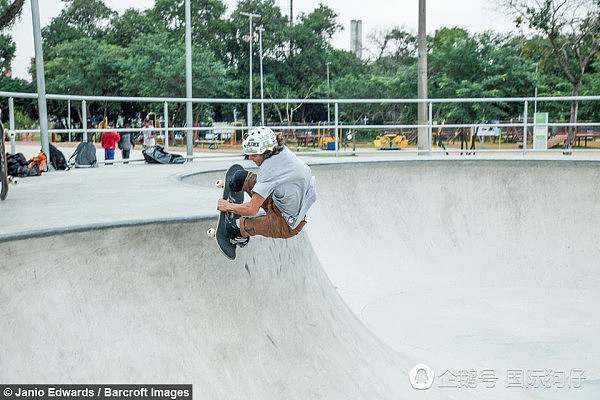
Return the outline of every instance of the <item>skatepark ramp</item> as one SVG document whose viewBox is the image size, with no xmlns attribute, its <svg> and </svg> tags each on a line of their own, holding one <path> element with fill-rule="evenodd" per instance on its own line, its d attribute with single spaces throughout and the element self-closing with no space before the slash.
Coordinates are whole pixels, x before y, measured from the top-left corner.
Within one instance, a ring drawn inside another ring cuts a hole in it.
<svg viewBox="0 0 600 400">
<path fill-rule="evenodd" d="M 39 383 L 193 383 L 195 398 L 233 399 L 390 398 L 406 386 L 406 371 L 393 352 L 364 327 L 344 304 L 325 275 L 304 233 L 293 241 L 256 238 L 233 263 L 225 259 L 213 241 L 206 238 L 206 230 L 214 225 L 214 218 L 187 222 L 177 222 L 80 231 L 0 243 L 1 254 L 0 329 L 4 345 L 0 347 L 0 374 L 2 382 Z"/>
<path fill-rule="evenodd" d="M 290 241 L 254 237 L 233 262 L 225 259 L 204 232 L 215 224 L 216 215 L 88 226 L 0 239 L 0 382 L 37 383 L 192 383 L 196 399 L 598 399 L 599 395 L 600 276 L 598 269 L 600 230 L 600 164 L 593 161 L 406 160 L 402 161 L 313 165 L 319 199 L 309 214 L 306 229 Z M 185 177 L 186 192 L 216 199 L 219 192 L 210 185 L 224 174 L 222 170 Z M 408 379 L 410 369 L 423 362 L 435 371 L 435 382 L 429 390 L 414 390 Z M 571 374 L 582 371 L 582 387 L 543 387 L 558 373 Z M 474 371 L 476 386 L 451 387 L 448 377 Z M 523 387 L 510 387 L 509 372 L 523 372 Z M 492 389 L 481 378 L 483 371 L 497 378 Z M 204 187 L 195 193 L 188 184 Z M 528 382 L 531 371 L 539 374 Z M 543 382 L 538 371 L 546 372 Z"/>
</svg>

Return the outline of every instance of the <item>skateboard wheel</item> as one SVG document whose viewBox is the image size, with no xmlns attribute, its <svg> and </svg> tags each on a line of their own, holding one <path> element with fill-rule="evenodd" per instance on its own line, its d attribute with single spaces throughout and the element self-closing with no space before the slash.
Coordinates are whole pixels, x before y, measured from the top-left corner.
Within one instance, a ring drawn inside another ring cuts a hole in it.
<svg viewBox="0 0 600 400">
<path fill-rule="evenodd" d="M 19 183 L 19 179 L 11 176 L 9 176 L 8 179 L 9 183 L 14 184 L 12 185 L 17 185 Z"/>
<path fill-rule="evenodd" d="M 210 237 L 215 237 L 216 235 L 216 230 L 214 228 L 210 228 L 209 230 L 208 228 L 207 235 Z"/>
<path fill-rule="evenodd" d="M 225 185 L 223 184 L 225 183 L 224 180 L 218 180 L 215 182 L 215 186 L 218 188 L 224 188 Z"/>
</svg>

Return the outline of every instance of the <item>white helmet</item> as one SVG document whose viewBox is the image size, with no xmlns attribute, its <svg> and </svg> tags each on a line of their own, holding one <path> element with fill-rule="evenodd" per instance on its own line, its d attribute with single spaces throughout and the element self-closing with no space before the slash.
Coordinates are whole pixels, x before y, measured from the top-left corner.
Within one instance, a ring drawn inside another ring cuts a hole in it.
<svg viewBox="0 0 600 400">
<path fill-rule="evenodd" d="M 272 129 L 264 126 L 260 126 L 252 129 L 248 134 L 244 135 L 242 146 L 245 155 L 256 154 L 263 154 L 265 151 L 273 149 L 277 144 L 277 139 L 275 134 Z"/>
</svg>

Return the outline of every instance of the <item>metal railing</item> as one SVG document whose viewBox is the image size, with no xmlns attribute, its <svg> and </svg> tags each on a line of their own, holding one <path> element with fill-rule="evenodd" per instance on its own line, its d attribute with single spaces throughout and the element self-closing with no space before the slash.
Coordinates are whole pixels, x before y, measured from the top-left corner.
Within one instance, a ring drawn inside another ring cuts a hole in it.
<svg viewBox="0 0 600 400">
<path fill-rule="evenodd" d="M 218 98 L 191 98 L 95 96 L 47 94 L 46 100 L 71 101 L 81 102 L 83 128 L 73 129 L 49 129 L 47 133 L 82 133 L 85 142 L 88 133 L 103 132 L 110 130 L 121 132 L 139 132 L 141 128 L 121 129 L 91 129 L 87 127 L 87 101 L 155 103 L 163 103 L 165 117 L 169 115 L 169 103 L 183 103 L 187 102 L 213 104 L 245 104 L 250 111 L 254 104 L 321 104 L 334 106 L 334 121 L 324 128 L 339 132 L 339 128 L 357 130 L 428 129 L 428 143 L 419 144 L 420 149 L 403 148 L 402 153 L 422 154 L 489 153 L 516 153 L 524 155 L 541 152 L 556 153 L 563 153 L 566 149 L 555 149 L 537 150 L 527 147 L 527 129 L 543 126 L 547 129 L 553 127 L 600 127 L 600 122 L 580 122 L 576 123 L 560 122 L 552 122 L 540 124 L 529 122 L 528 111 L 529 102 L 600 101 L 600 96 L 521 97 L 513 98 L 471 98 L 429 99 L 256 99 Z M 523 108 L 519 121 L 512 123 L 459 123 L 442 125 L 446 129 L 451 128 L 455 129 L 481 127 L 519 128 L 523 130 L 521 149 L 446 149 L 440 150 L 432 148 L 432 132 L 441 127 L 432 120 L 434 106 L 449 103 L 523 103 Z M 388 124 L 384 125 L 350 124 L 342 124 L 339 115 L 340 105 L 357 104 L 417 104 L 427 102 L 429 109 L 429 120 L 424 124 Z M 0 97 L 9 98 L 9 121 L 10 131 L 14 133 L 34 132 L 40 134 L 39 130 L 14 130 L 14 98 L 37 98 L 37 93 L 0 92 Z M 194 131 L 212 131 L 213 127 L 184 127 L 168 126 L 168 118 L 164 118 L 165 126 L 151 129 L 158 132 L 164 132 L 165 150 L 169 148 L 169 132 L 185 132 L 188 136 Z M 307 125 L 299 126 L 290 124 L 272 126 L 279 130 L 287 130 L 302 131 L 323 129 L 324 125 Z M 576 149 L 569 149 L 568 153 L 600 153 L 600 150 Z M 338 156 L 340 152 L 339 134 L 335 134 L 334 156 Z M 186 159 L 203 158 L 202 156 L 193 156 L 190 148 Z M 308 155 L 323 154 L 323 152 L 308 151 L 301 153 Z M 243 125 L 236 128 L 244 130 L 252 129 L 252 125 Z M 375 149 L 361 151 L 361 153 L 374 153 L 379 152 Z M 14 153 L 14 135 L 11 135 L 11 148 Z M 353 150 L 352 154 L 358 153 Z"/>
</svg>

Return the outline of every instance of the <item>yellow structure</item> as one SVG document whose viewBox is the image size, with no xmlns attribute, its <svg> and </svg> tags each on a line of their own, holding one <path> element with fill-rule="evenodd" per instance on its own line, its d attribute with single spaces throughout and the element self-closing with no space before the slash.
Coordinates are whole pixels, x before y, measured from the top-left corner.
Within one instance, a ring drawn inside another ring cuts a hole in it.
<svg viewBox="0 0 600 400">
<path fill-rule="evenodd" d="M 97 126 L 97 129 L 107 129 L 108 127 L 108 119 L 106 116 L 102 121 L 101 120 Z"/>
<path fill-rule="evenodd" d="M 319 122 L 318 125 L 319 127 L 317 131 L 318 135 L 318 146 L 322 149 L 326 149 L 329 143 L 335 143 L 335 126 L 330 123 L 324 122 Z M 341 147 L 343 140 L 342 131 L 343 133 L 342 127 L 338 125 L 338 143 Z"/>
<path fill-rule="evenodd" d="M 386 134 L 376 137 L 374 141 L 374 146 L 380 149 L 399 148 L 404 148 L 408 146 L 408 141 L 405 135 L 399 134 L 389 133 L 391 134 Z"/>
<path fill-rule="evenodd" d="M 157 128 L 161 128 L 161 125 L 157 115 L 155 112 L 151 112 L 147 114 L 146 119 L 152 127 Z M 164 146 L 165 140 L 165 133 L 163 132 L 156 132 L 156 143 Z"/>
</svg>

